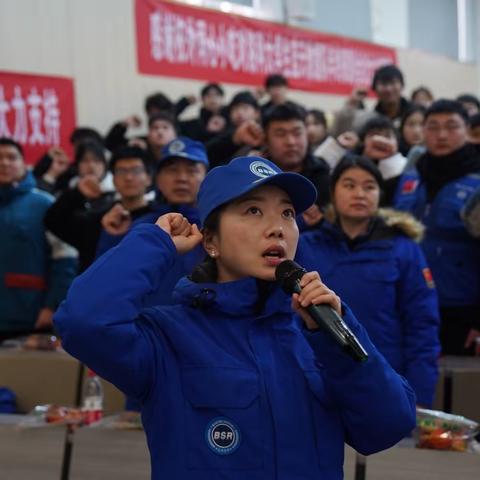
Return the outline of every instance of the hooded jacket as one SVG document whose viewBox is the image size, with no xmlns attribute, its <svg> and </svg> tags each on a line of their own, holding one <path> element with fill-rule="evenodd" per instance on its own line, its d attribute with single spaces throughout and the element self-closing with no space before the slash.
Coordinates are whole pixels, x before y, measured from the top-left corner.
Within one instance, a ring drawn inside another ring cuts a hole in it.
<svg viewBox="0 0 480 480">
<path fill-rule="evenodd" d="M 142 418 L 151 455 L 152 479 L 245 480 L 342 479 L 344 441 L 366 455 L 394 445 L 415 426 L 415 397 L 409 385 L 395 373 L 371 343 L 366 333 L 346 307 L 344 317 L 370 354 L 367 362 L 358 363 L 349 358 L 322 332 L 305 332 L 290 311 L 289 297 L 274 287 L 261 313 L 257 313 L 258 291 L 255 279 L 215 284 L 196 284 L 186 279 L 181 280 L 175 290 L 176 306 L 141 309 L 141 297 L 160 284 L 162 277 L 175 260 L 175 246 L 168 235 L 155 225 L 139 225 L 115 248 L 108 252 L 75 281 L 66 300 L 55 316 L 55 323 L 62 337 L 64 348 L 126 393 L 142 402 Z"/>
<path fill-rule="evenodd" d="M 45 307 L 55 310 L 64 297 L 76 273 L 77 265 L 77 253 L 50 233 L 46 232 L 43 223 L 45 213 L 54 200 L 52 196 L 35 188 L 35 181 L 32 173 L 28 172 L 22 181 L 15 185 L 0 188 L 0 332 L 24 332 L 32 330 L 40 310 Z"/>
<path fill-rule="evenodd" d="M 325 221 L 316 229 L 302 235 L 297 256 L 299 263 L 309 270 L 316 270 L 320 273 L 322 280 L 346 302 L 367 331 L 374 344 L 399 374 L 404 376 L 415 391 L 419 405 L 432 406 L 438 375 L 437 359 L 440 353 L 440 346 L 438 336 L 439 320 L 437 296 L 429 271 L 420 247 L 416 244 L 423 232 L 422 226 L 407 214 L 390 210 L 381 210 L 380 216 L 373 219 L 367 234 L 352 240 L 344 234 L 338 224 Z"/>
</svg>

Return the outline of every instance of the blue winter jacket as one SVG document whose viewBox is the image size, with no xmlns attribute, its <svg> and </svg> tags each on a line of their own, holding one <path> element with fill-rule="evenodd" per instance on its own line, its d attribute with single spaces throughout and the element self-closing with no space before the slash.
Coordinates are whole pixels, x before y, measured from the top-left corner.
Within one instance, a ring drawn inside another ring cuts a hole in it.
<svg viewBox="0 0 480 480">
<path fill-rule="evenodd" d="M 29 331 L 33 329 L 40 309 L 48 307 L 54 310 L 64 298 L 77 270 L 77 252 L 46 231 L 43 222 L 45 213 L 54 200 L 50 194 L 36 189 L 33 175 L 29 171 L 22 181 L 17 184 L 0 188 L 0 332 Z"/>
<path fill-rule="evenodd" d="M 141 309 L 142 296 L 158 286 L 175 259 L 176 250 L 169 236 L 155 225 L 140 225 L 130 233 L 119 246 L 109 251 L 76 280 L 54 319 L 65 349 L 129 395 L 142 401 L 142 418 L 150 451 L 153 479 L 240 480 L 295 479 L 330 480 L 343 478 L 342 466 L 345 441 L 366 455 L 390 447 L 411 431 L 415 424 L 415 397 L 411 388 L 387 363 L 374 347 L 364 330 L 346 307 L 344 317 L 371 355 L 366 363 L 356 363 L 320 332 L 303 331 L 290 311 L 289 298 L 276 288 L 271 294 L 261 314 L 256 312 L 258 296 L 256 281 L 251 279 L 219 284 L 195 284 L 186 279 L 179 282 L 175 292 L 177 305 Z"/>
<path fill-rule="evenodd" d="M 339 227 L 326 221 L 318 228 L 302 235 L 297 256 L 299 263 L 309 270 L 315 270 L 319 272 L 323 281 L 347 303 L 368 333 L 374 344 L 397 372 L 405 377 L 416 393 L 418 405 L 432 406 L 438 375 L 438 359 L 440 352 L 440 345 L 438 336 L 439 318 L 437 297 L 421 248 L 403 233 L 409 226 L 405 214 L 395 215 L 405 230 L 386 226 L 382 219 L 377 218 L 369 233 L 352 244 Z"/>
<path fill-rule="evenodd" d="M 403 175 L 400 181 L 394 203 L 394 207 L 411 213 L 425 224 L 426 228 L 425 238 L 421 244 L 432 273 L 438 291 L 440 307 L 455 307 L 480 305 L 480 243 L 468 233 L 461 217 L 462 210 L 468 200 L 480 186 L 480 174 L 470 174 L 446 184 L 437 194 L 431 204 L 427 200 L 427 195 L 425 186 L 416 170 L 412 170 Z"/>
</svg>

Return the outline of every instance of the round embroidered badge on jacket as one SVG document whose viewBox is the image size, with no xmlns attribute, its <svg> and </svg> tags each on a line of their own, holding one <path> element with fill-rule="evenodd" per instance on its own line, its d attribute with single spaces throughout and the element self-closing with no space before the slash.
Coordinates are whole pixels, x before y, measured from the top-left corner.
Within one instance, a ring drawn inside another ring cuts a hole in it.
<svg viewBox="0 0 480 480">
<path fill-rule="evenodd" d="M 219 455 L 228 455 L 236 451 L 239 446 L 241 438 L 240 431 L 236 425 L 226 418 L 216 418 L 210 422 L 206 430 L 206 440 L 209 447 L 213 452 Z"/>
</svg>

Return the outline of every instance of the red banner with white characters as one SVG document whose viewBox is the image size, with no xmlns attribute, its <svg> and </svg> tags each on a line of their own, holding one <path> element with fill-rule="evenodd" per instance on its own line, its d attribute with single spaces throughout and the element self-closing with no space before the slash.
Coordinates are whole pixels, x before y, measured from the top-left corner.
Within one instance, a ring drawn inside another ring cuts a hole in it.
<svg viewBox="0 0 480 480">
<path fill-rule="evenodd" d="M 75 114 L 74 88 L 72 79 L 62 77 L 15 73 L 0 71 L 0 137 L 11 137 L 24 147 L 25 161 L 33 165 L 51 146 L 61 146 L 70 155 L 72 150 L 69 141 L 69 137 L 76 125 Z"/>
<path fill-rule="evenodd" d="M 138 67 L 141 73 L 261 86 L 266 75 L 272 73 L 282 73 L 288 78 L 291 88 L 333 94 L 349 94 L 354 86 L 369 86 L 375 69 L 383 65 L 396 62 L 396 53 L 394 49 L 356 40 L 282 25 L 185 5 L 163 0 L 136 0 L 136 28 Z"/>
</svg>

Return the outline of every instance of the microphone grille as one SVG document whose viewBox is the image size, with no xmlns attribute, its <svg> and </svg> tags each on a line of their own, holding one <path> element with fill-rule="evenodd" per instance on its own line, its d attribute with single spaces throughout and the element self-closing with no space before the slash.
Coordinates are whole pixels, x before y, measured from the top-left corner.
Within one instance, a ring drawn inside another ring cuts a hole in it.
<svg viewBox="0 0 480 480">
<path fill-rule="evenodd" d="M 277 281 L 284 291 L 289 294 L 293 294 L 295 292 L 296 282 L 306 273 L 305 269 L 295 262 L 291 260 L 285 260 L 278 265 L 275 272 L 275 276 Z"/>
</svg>

